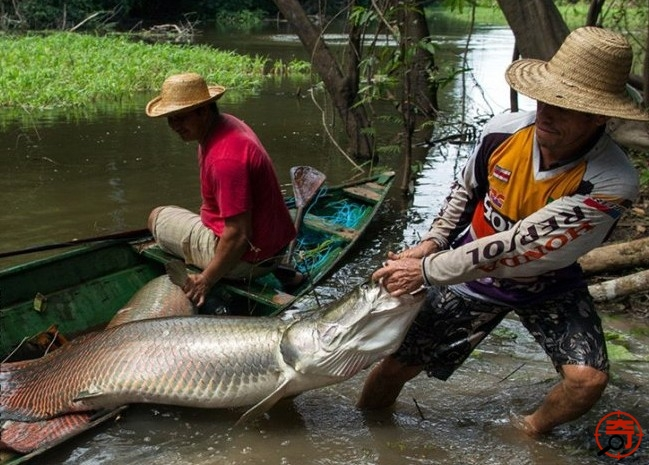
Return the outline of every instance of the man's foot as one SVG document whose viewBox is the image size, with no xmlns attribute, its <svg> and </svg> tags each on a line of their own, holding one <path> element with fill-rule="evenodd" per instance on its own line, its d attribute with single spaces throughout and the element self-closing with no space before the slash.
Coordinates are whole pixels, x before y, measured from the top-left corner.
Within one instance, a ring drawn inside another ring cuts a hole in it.
<svg viewBox="0 0 649 465">
<path fill-rule="evenodd" d="M 284 291 L 291 292 L 300 287 L 303 283 L 305 279 L 305 276 L 294 268 L 287 265 L 280 265 L 272 272 L 275 276 L 280 282 Z"/>
<path fill-rule="evenodd" d="M 511 426 L 523 432 L 530 437 L 537 439 L 541 438 L 543 435 L 530 425 L 526 418 L 526 416 L 510 410 L 509 414 L 509 418 Z"/>
<path fill-rule="evenodd" d="M 305 277 L 302 273 L 296 271 L 294 277 L 286 281 L 282 282 L 283 289 L 288 292 L 290 292 L 298 288 L 304 283 Z"/>
</svg>

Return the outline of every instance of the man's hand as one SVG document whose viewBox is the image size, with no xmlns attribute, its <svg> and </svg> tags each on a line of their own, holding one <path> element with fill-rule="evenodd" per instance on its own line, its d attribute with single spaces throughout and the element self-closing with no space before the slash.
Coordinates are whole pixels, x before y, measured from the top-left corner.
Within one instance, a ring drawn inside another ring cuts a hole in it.
<svg viewBox="0 0 649 465">
<path fill-rule="evenodd" d="M 424 279 L 422 274 L 421 263 L 422 259 L 418 258 L 403 258 L 396 260 L 388 260 L 383 267 L 373 273 L 372 279 L 376 281 L 382 281 L 383 286 L 395 297 L 416 291 L 424 284 Z"/>
<path fill-rule="evenodd" d="M 202 273 L 198 274 L 189 274 L 188 278 L 183 288 L 183 290 L 189 299 L 198 307 L 200 307 L 204 304 L 206 296 L 213 284 L 206 279 Z"/>
<path fill-rule="evenodd" d="M 420 259 L 435 252 L 439 251 L 439 247 L 436 243 L 431 240 L 427 240 L 422 242 L 415 246 L 404 250 L 398 253 L 388 252 L 388 259 L 392 260 L 396 260 L 406 258 L 418 258 Z"/>
<path fill-rule="evenodd" d="M 388 252 L 388 261 L 384 263 L 383 267 L 373 273 L 372 278 L 375 281 L 382 280 L 383 286 L 394 296 L 399 296 L 408 293 L 414 292 L 424 285 L 424 280 L 421 267 L 421 259 L 440 250 L 437 243 L 431 240 L 426 240 L 413 247 L 404 250 L 398 253 L 392 252 Z"/>
</svg>

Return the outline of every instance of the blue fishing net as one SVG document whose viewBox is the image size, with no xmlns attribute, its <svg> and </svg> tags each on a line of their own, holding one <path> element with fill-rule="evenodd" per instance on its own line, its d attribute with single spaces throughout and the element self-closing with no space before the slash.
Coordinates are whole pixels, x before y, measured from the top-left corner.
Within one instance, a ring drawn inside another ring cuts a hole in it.
<svg viewBox="0 0 649 465">
<path fill-rule="evenodd" d="M 335 259 L 347 241 L 340 238 L 307 228 L 302 228 L 299 235 L 296 248 L 298 252 L 295 257 L 296 267 L 303 273 L 309 272 L 313 273 L 325 266 L 330 261 Z M 320 212 L 318 216 L 323 219 L 326 223 L 353 229 L 360 225 L 372 208 L 344 199 L 336 201 L 327 203 L 326 211 Z M 319 196 L 327 194 L 324 189 L 319 192 Z M 315 200 L 312 205 L 317 204 Z"/>
</svg>

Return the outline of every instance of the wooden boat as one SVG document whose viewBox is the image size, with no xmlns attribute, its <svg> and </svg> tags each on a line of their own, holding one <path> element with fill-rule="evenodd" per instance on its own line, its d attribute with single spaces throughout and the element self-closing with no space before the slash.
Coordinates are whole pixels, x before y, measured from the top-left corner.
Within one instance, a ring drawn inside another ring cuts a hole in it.
<svg viewBox="0 0 649 465">
<path fill-rule="evenodd" d="M 66 248 L 64 252 L 0 270 L 0 361 L 10 356 L 11 361 L 40 356 L 39 351 L 49 344 L 56 344 L 63 334 L 63 341 L 88 331 L 102 328 L 139 288 L 152 279 L 166 272 L 165 264 L 178 259 L 162 251 L 156 246 L 147 230 L 143 230 L 35 247 L 1 254 L 0 258 L 14 255 Z M 381 206 L 394 180 L 394 173 L 388 172 L 330 188 L 317 181 L 313 199 L 304 199 L 297 195 L 286 198 L 287 205 L 299 225 L 298 236 L 291 254 L 293 266 L 308 277 L 297 289 L 287 292 L 275 276 L 271 274 L 246 283 L 220 282 L 210 294 L 211 312 L 257 316 L 279 314 L 311 290 L 336 267 L 361 236 Z M 0 465 L 19 465 L 94 426 L 116 417 L 126 406 L 102 413 L 92 421 L 29 453 L 19 454 L 0 450 Z"/>
<path fill-rule="evenodd" d="M 70 337 L 104 326 L 139 288 L 152 279 L 165 273 L 165 263 L 177 259 L 159 249 L 152 241 L 146 230 L 134 236 L 127 234 L 112 235 L 106 240 L 89 240 L 66 243 L 64 252 L 0 270 L 0 360 L 4 358 L 24 340 L 53 326 L 63 335 Z M 337 186 L 321 187 L 305 210 L 292 258 L 294 266 L 308 277 L 303 284 L 289 293 L 284 290 L 275 276 L 270 274 L 247 283 L 219 282 L 210 295 L 212 312 L 255 316 L 275 315 L 290 307 L 296 300 L 307 293 L 335 268 L 363 233 L 383 202 L 394 180 L 394 173 L 389 172 Z M 298 200 L 296 196 L 287 198 L 287 204 L 294 215 L 298 215 Z M 45 246 L 27 250 L 53 248 Z"/>
</svg>

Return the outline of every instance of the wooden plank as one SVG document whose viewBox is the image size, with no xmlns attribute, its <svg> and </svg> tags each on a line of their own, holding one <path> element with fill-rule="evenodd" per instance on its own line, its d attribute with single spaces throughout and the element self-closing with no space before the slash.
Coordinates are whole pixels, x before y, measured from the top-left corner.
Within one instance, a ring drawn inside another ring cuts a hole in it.
<svg viewBox="0 0 649 465">
<path fill-rule="evenodd" d="M 353 241 L 360 235 L 360 231 L 333 223 L 319 217 L 307 214 L 304 219 L 304 224 L 311 229 L 340 237 L 346 241 Z"/>
<path fill-rule="evenodd" d="M 354 198 L 365 201 L 369 201 L 373 203 L 379 202 L 383 197 L 385 187 L 373 182 L 369 182 L 362 185 L 349 187 L 345 188 L 344 192 Z"/>
</svg>

